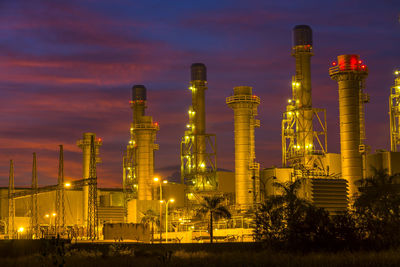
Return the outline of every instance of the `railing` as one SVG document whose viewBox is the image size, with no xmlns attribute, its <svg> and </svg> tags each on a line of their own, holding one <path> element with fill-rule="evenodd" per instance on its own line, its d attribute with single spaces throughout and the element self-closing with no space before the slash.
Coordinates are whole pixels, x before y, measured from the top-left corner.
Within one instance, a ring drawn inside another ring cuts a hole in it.
<svg viewBox="0 0 400 267">
<path fill-rule="evenodd" d="M 368 72 L 368 70 L 367 66 L 363 65 L 355 64 L 357 65 L 351 65 L 348 64 L 344 65 L 339 65 L 329 68 L 329 74 L 332 75 L 337 74 L 340 72 Z"/>
<path fill-rule="evenodd" d="M 258 163 L 250 163 L 249 165 L 249 169 L 252 170 L 259 170 L 260 166 L 260 164 Z"/>
<path fill-rule="evenodd" d="M 251 102 L 259 104 L 260 103 L 260 99 L 258 96 L 254 95 L 235 95 L 226 98 L 226 103 L 228 104 L 236 102 Z"/>
<path fill-rule="evenodd" d="M 140 123 L 138 124 L 134 124 L 133 129 L 133 130 L 142 129 L 148 129 L 159 130 L 159 125 L 156 123 Z"/>
</svg>

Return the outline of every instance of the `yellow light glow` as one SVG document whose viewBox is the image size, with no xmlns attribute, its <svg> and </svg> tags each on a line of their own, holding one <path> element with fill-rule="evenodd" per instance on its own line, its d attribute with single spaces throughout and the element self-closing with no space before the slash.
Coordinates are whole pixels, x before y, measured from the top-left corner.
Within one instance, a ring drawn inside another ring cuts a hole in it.
<svg viewBox="0 0 400 267">
<path fill-rule="evenodd" d="M 163 183 L 166 184 L 169 182 L 167 180 L 163 180 Z"/>
<path fill-rule="evenodd" d="M 396 75 L 399 75 L 400 72 L 397 70 L 393 73 Z"/>
<path fill-rule="evenodd" d="M 172 203 L 175 201 L 172 197 L 169 201 Z"/>
<path fill-rule="evenodd" d="M 46 214 L 45 217 L 48 218 L 51 216 L 48 214 Z"/>
<path fill-rule="evenodd" d="M 19 227 L 18 230 L 19 233 L 25 232 L 23 231 L 25 230 L 24 227 Z"/>
<path fill-rule="evenodd" d="M 52 216 L 55 217 L 56 215 L 56 213 L 52 213 Z"/>
<path fill-rule="evenodd" d="M 162 200 L 158 201 L 161 203 L 164 203 L 164 201 Z"/>
<path fill-rule="evenodd" d="M 186 127 L 189 128 L 191 127 L 190 124 L 187 124 Z"/>
<path fill-rule="evenodd" d="M 200 166 L 201 168 L 205 168 L 205 164 L 203 163 L 201 163 Z"/>
<path fill-rule="evenodd" d="M 71 183 L 67 182 L 66 184 L 65 182 L 65 187 L 68 187 L 66 188 L 71 187 Z"/>
<path fill-rule="evenodd" d="M 291 99 L 288 99 L 288 103 L 291 103 Z"/>
</svg>

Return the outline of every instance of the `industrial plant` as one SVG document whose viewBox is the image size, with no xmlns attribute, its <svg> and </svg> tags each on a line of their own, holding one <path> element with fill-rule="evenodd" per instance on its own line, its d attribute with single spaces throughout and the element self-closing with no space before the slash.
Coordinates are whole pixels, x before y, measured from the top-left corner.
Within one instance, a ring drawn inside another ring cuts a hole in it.
<svg viewBox="0 0 400 267">
<path fill-rule="evenodd" d="M 32 159 L 32 185 L 28 188 L 14 187 L 14 162 L 10 159 L 9 188 L 0 188 L 0 237 L 11 239 L 24 238 L 31 239 L 59 237 L 80 240 L 112 240 L 121 239 L 142 242 L 156 241 L 163 242 L 209 242 L 208 220 L 199 216 L 196 211 L 205 197 L 221 196 L 232 217 L 215 221 L 214 238 L 223 241 L 253 241 L 254 220 L 257 207 L 269 197 L 281 193 L 274 186 L 275 182 L 284 183 L 302 179 L 299 196 L 334 215 L 349 210 L 354 197 L 358 193 L 357 181 L 372 175 L 373 170 L 387 169 L 389 175 L 400 173 L 400 78 L 400 72 L 396 70 L 394 84 L 389 94 L 390 133 L 391 147 L 390 152 L 382 149 L 372 153 L 366 143 L 364 104 L 369 102 L 365 81 L 368 76 L 368 68 L 359 55 L 339 55 L 327 72 L 333 83 L 337 82 L 340 132 L 340 154 L 328 152 L 328 133 L 325 109 L 313 106 L 312 91 L 311 60 L 314 54 L 312 29 L 306 25 L 296 25 L 293 30 L 293 42 L 291 54 L 294 59 L 295 71 L 292 76 L 291 89 L 292 95 L 287 101 L 286 107 L 282 106 L 282 123 L 275 128 L 281 127 L 282 149 L 282 166 L 261 166 L 257 161 L 255 132 L 263 123 L 257 118 L 259 106 L 264 102 L 257 94 L 258 89 L 241 85 L 226 93 L 226 109 L 232 109 L 232 120 L 234 127 L 235 166 L 233 171 L 222 170 L 217 167 L 217 136 L 206 130 L 206 116 L 216 116 L 206 112 L 205 93 L 213 93 L 208 88 L 206 64 L 196 63 L 191 65 L 188 86 L 192 96 L 188 111 L 188 119 L 182 136 L 176 136 L 176 143 L 180 148 L 180 182 L 174 182 L 155 175 L 155 153 L 160 149 L 155 139 L 161 126 L 146 111 L 147 106 L 153 105 L 144 85 L 133 85 L 130 105 L 132 116 L 130 127 L 130 139 L 121 159 L 122 164 L 121 189 L 99 188 L 96 168 L 100 162 L 102 139 L 97 137 L 95 133 L 85 133 L 76 144 L 82 151 L 82 176 L 80 180 L 68 181 L 64 179 L 64 158 L 63 145 L 59 147 L 58 184 L 39 187 L 35 152 Z M 154 226 L 144 225 L 144 219 L 150 211 L 156 214 L 158 223 Z M 150 226 L 157 233 L 150 238 Z"/>
</svg>

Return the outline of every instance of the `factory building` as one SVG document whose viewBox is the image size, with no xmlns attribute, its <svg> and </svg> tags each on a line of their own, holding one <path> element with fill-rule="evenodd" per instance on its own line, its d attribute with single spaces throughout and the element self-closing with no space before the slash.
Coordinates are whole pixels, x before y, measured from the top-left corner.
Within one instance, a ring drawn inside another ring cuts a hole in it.
<svg viewBox="0 0 400 267">
<path fill-rule="evenodd" d="M 161 240 L 175 239 L 184 242 L 201 241 L 207 234 L 207 222 L 196 217 L 195 212 L 204 196 L 219 196 L 224 198 L 224 203 L 232 213 L 232 220 L 215 221 L 215 225 L 220 230 L 214 235 L 224 238 L 228 236 L 241 236 L 240 241 L 252 240 L 252 223 L 256 207 L 269 197 L 281 193 L 273 186 L 274 182 L 290 182 L 299 179 L 303 180 L 298 195 L 334 214 L 345 211 L 351 204 L 352 198 L 358 191 L 356 181 L 372 176 L 375 170 L 387 169 L 389 176 L 400 172 L 400 154 L 397 150 L 400 143 L 400 72 L 396 73 L 395 84 L 391 89 L 389 101 L 391 138 L 391 151 L 379 150 L 371 154 L 366 141 L 364 105 L 370 100 L 364 91 L 368 68 L 357 55 L 340 55 L 329 70 L 330 77 L 338 83 L 338 93 L 341 154 L 328 152 L 326 110 L 314 107 L 312 101 L 311 59 L 313 55 L 313 40 L 312 29 L 306 25 L 296 25 L 293 30 L 292 53 L 295 69 L 291 84 L 291 94 L 283 113 L 281 126 L 282 148 L 282 167 L 262 168 L 256 160 L 255 150 L 256 146 L 255 128 L 262 126 L 257 118 L 260 98 L 253 93 L 253 88 L 248 86 L 235 87 L 232 94 L 226 98 L 226 105 L 233 110 L 232 122 L 234 127 L 235 165 L 234 171 L 221 170 L 217 168 L 216 136 L 207 132 L 206 125 L 205 93 L 208 89 L 207 69 L 204 63 L 193 63 L 190 68 L 190 84 L 191 104 L 188 110 L 188 120 L 180 145 L 180 183 L 169 182 L 166 177 L 158 177 L 154 171 L 154 154 L 159 148 L 155 141 L 160 125 L 145 113 L 147 106 L 147 88 L 142 85 L 133 85 L 130 106 L 133 115 L 130 127 L 130 138 L 123 157 L 122 189 L 97 188 L 96 164 L 100 163 L 99 151 L 102 141 L 93 133 L 84 133 L 82 139 L 77 142 L 83 153 L 82 179 L 75 181 L 64 181 L 63 151 L 60 145 L 60 164 L 57 184 L 38 188 L 36 169 L 36 155 L 33 156 L 32 188 L 15 188 L 13 164 L 11 160 L 9 187 L 0 188 L 0 234 L 16 239 L 20 228 L 30 229 L 25 236 L 30 238 L 47 237 L 57 235 L 87 239 L 101 239 L 104 223 L 124 223 L 119 229 L 133 229 L 128 223 L 139 224 L 150 209 L 158 215 L 161 223 L 158 229 Z"/>
</svg>

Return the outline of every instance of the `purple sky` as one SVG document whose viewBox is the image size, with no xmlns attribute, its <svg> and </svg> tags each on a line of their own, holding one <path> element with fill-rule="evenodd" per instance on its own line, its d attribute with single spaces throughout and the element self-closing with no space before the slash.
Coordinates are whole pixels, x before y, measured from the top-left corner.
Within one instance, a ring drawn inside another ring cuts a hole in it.
<svg viewBox="0 0 400 267">
<path fill-rule="evenodd" d="M 400 0 L 294 1 L 137 1 L 125 0 L 19 1 L 7 0 L 0 3 L 0 186 L 8 186 L 9 159 L 15 159 L 15 185 L 30 185 L 31 176 L 32 152 L 37 152 L 39 184 L 55 184 L 57 179 L 58 145 L 64 144 L 66 177 L 77 179 L 81 174 L 81 154 L 76 142 L 84 132 L 94 132 L 103 139 L 101 154 L 103 162 L 97 169 L 100 186 L 120 187 L 122 176 L 122 156 L 129 138 L 129 128 L 132 115 L 129 105 L 132 84 L 144 84 L 148 90 L 148 114 L 161 125 L 157 138 L 160 148 L 156 155 L 156 169 L 180 165 L 179 144 L 187 122 L 187 109 L 191 103 L 189 84 L 190 65 L 195 61 L 207 64 L 209 89 L 206 93 L 207 132 L 217 134 L 218 146 L 218 167 L 232 170 L 234 160 L 233 111 L 225 105 L 225 98 L 231 94 L 234 86 L 244 85 L 253 86 L 253 92 L 261 98 L 258 117 L 262 126 L 256 131 L 256 155 L 263 168 L 281 164 L 281 139 L 280 135 L 281 115 L 291 94 L 291 77 L 294 73 L 294 60 L 291 56 L 291 30 L 295 24 L 309 24 L 314 30 L 314 55 L 312 60 L 313 96 L 314 107 L 326 108 L 328 119 L 328 151 L 339 152 L 338 104 L 337 84 L 328 77 L 328 68 L 338 54 L 359 54 L 370 70 L 366 91 L 372 98 L 366 109 L 367 143 L 374 149 L 389 149 L 388 95 L 393 81 L 393 70 L 400 65 Z"/>
</svg>

